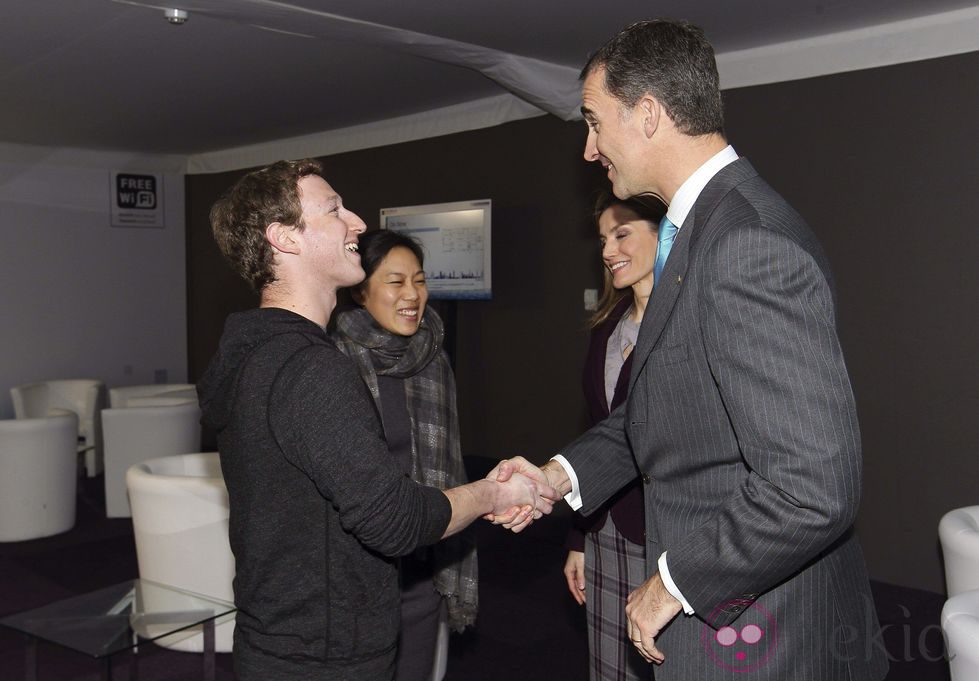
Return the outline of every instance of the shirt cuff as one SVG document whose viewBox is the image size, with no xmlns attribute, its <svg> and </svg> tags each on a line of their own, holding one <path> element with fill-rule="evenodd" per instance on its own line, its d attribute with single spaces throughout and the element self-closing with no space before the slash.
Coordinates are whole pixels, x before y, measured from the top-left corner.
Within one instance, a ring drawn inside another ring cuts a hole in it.
<svg viewBox="0 0 979 681">
<path fill-rule="evenodd" d="M 667 552 L 663 552 L 658 559 L 658 569 L 660 576 L 667 591 L 681 603 L 685 614 L 690 615 L 695 614 L 695 611 L 682 594 L 671 577 L 667 564 L 666 558 Z"/>
<path fill-rule="evenodd" d="M 562 455 L 558 454 L 551 458 L 560 464 L 567 474 L 571 484 L 571 492 L 564 496 L 565 500 L 573 510 L 579 510 L 583 504 L 580 494 L 577 477 L 570 463 Z"/>
</svg>

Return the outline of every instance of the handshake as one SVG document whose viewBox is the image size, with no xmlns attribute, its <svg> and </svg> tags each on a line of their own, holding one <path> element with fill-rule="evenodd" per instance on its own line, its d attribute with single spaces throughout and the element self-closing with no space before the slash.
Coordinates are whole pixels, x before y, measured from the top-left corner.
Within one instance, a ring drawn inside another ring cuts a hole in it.
<svg viewBox="0 0 979 681">
<path fill-rule="evenodd" d="M 550 462 L 542 468 L 537 467 L 522 457 L 502 460 L 487 476 L 486 480 L 496 482 L 496 487 L 493 502 L 493 512 L 482 516 L 487 520 L 516 532 L 520 532 L 542 516 L 551 513 L 554 503 L 560 500 L 570 489 L 570 482 L 563 468 L 558 463 Z"/>
</svg>

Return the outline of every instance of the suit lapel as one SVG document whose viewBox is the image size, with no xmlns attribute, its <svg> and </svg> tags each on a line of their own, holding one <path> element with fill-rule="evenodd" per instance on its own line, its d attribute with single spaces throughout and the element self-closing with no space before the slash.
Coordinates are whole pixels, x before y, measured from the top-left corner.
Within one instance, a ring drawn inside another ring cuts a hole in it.
<svg viewBox="0 0 979 681">
<path fill-rule="evenodd" d="M 686 227 L 696 225 L 695 215 L 696 205 L 687 218 L 685 226 L 679 230 L 662 273 L 660 282 L 656 282 L 641 324 L 636 347 L 632 355 L 633 361 L 628 394 L 632 394 L 635 382 L 651 351 L 656 346 L 679 296 L 687 271 L 691 238 L 695 230 Z"/>
<path fill-rule="evenodd" d="M 745 179 L 756 176 L 756 172 L 746 159 L 740 158 L 722 169 L 707 183 L 684 222 L 677 235 L 661 277 L 662 281 L 656 283 L 642 322 L 636 348 L 633 353 L 634 357 L 629 386 L 630 394 L 651 352 L 655 348 L 675 306 L 686 280 L 692 250 L 704 230 L 705 225 L 724 196 Z"/>
</svg>

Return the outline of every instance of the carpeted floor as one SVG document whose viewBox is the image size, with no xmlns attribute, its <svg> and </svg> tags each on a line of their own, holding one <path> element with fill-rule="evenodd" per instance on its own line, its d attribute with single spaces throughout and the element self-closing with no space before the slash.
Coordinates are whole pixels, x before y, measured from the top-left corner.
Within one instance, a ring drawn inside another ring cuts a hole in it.
<svg viewBox="0 0 979 681">
<path fill-rule="evenodd" d="M 587 647 L 584 614 L 567 593 L 561 573 L 565 555 L 562 542 L 571 514 L 563 509 L 517 536 L 480 521 L 475 529 L 480 549 L 480 616 L 476 627 L 462 635 L 452 635 L 446 681 L 587 681 Z M 33 541 L 0 544 L 0 616 L 28 609 L 138 576 L 130 519 L 105 519 L 101 477 L 81 481 L 76 528 L 62 535 Z M 942 641 L 937 625 L 943 598 L 939 594 L 874 583 L 875 604 L 885 631 L 881 640 L 892 660 L 889 681 L 948 681 L 947 665 L 941 657 Z M 143 644 L 139 653 L 139 678 L 143 681 L 181 681 L 200 678 L 202 657 Z M 38 656 L 39 681 L 98 681 L 101 667 L 95 660 L 50 644 L 41 644 Z M 25 637 L 0 626 L 0 681 L 24 679 Z M 217 655 L 217 681 L 234 681 L 230 655 Z M 129 653 L 122 653 L 114 663 L 114 679 L 128 678 Z M 478 474 L 480 462 L 472 462 L 471 475 Z"/>
</svg>

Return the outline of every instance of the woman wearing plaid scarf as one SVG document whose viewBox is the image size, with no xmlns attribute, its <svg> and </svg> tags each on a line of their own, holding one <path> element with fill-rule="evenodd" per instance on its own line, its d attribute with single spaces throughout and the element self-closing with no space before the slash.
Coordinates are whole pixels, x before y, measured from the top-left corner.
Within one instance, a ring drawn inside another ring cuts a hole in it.
<svg viewBox="0 0 979 681">
<path fill-rule="evenodd" d="M 414 239 L 387 229 L 360 235 L 359 250 L 366 279 L 351 291 L 353 300 L 361 307 L 338 314 L 333 336 L 339 349 L 355 361 L 378 409 L 391 454 L 398 459 L 406 475 L 423 484 L 445 489 L 467 482 L 461 456 L 454 376 L 443 348 L 444 329 L 440 317 L 428 307 L 422 249 Z M 461 631 L 474 622 L 478 604 L 476 548 L 469 534 L 462 533 L 401 559 L 402 615 L 396 681 L 426 681 L 431 678 L 440 617 L 444 603 L 451 629 Z"/>
</svg>

